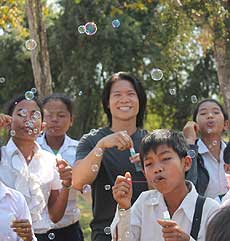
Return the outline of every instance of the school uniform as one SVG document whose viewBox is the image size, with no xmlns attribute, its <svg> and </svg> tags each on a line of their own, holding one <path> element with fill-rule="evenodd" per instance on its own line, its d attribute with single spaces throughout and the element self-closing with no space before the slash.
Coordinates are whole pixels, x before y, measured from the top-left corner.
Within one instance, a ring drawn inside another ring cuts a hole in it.
<svg viewBox="0 0 230 241">
<path fill-rule="evenodd" d="M 164 219 L 163 214 L 166 211 L 168 211 L 163 195 L 159 191 L 155 190 L 148 190 L 150 191 L 143 192 L 136 201 L 131 208 L 125 211 L 120 210 L 117 208 L 115 216 L 111 225 L 111 230 L 113 241 L 121 240 L 124 241 L 164 241 L 162 230 L 162 226 L 156 222 L 159 219 Z M 194 186 L 191 182 L 186 181 L 186 184 L 190 191 L 189 192 L 173 215 L 171 219 L 175 221 L 182 229 L 186 233 L 190 235 L 193 220 L 193 216 L 195 212 L 195 207 L 198 194 Z M 219 204 L 214 200 L 208 197 L 205 201 L 203 208 L 203 214 L 201 218 L 200 229 L 198 233 L 197 241 L 204 241 L 207 224 L 214 213 L 219 208 Z M 190 241 L 195 241 L 191 236 L 190 237 Z"/>
<path fill-rule="evenodd" d="M 68 202 L 66 208 L 65 213 L 62 219 L 58 222 L 53 225 L 52 229 L 45 235 L 47 236 L 51 232 L 55 234 L 56 238 L 55 240 L 62 241 L 66 240 L 71 241 L 83 241 L 83 236 L 82 231 L 79 223 L 80 215 L 80 211 L 77 205 L 76 200 L 79 193 L 76 189 L 71 188 L 69 195 Z M 76 160 L 76 153 L 77 149 L 78 141 L 73 139 L 66 135 L 65 136 L 63 144 L 56 154 L 60 154 L 64 160 L 66 160 L 72 167 Z M 41 148 L 52 153 L 54 152 L 47 143 L 45 137 L 45 133 L 43 135 L 37 138 L 37 142 L 40 144 Z"/>
<path fill-rule="evenodd" d="M 17 235 L 10 226 L 11 225 L 13 220 L 26 219 L 30 221 L 30 223 L 32 223 L 30 213 L 27 205 L 25 199 L 22 194 L 10 188 L 5 185 L 0 181 L 0 240 L 6 240 L 6 238 L 8 238 L 12 241 L 22 241 L 22 239 L 17 236 Z M 37 240 L 33 233 L 33 241 Z"/>
<path fill-rule="evenodd" d="M 43 233 L 48 231 L 52 227 L 53 223 L 50 219 L 48 215 L 48 210 L 47 205 L 51 190 L 58 190 L 62 188 L 60 179 L 59 174 L 56 168 L 56 163 L 55 156 L 48 152 L 44 150 L 36 143 L 34 149 L 34 155 L 28 166 L 24 157 L 11 138 L 6 145 L 1 148 L 2 154 L 0 165 L 0 179 L 3 183 L 12 188 L 22 193 L 26 200 L 27 204 L 29 208 L 32 219 L 32 225 L 35 233 Z"/>
</svg>

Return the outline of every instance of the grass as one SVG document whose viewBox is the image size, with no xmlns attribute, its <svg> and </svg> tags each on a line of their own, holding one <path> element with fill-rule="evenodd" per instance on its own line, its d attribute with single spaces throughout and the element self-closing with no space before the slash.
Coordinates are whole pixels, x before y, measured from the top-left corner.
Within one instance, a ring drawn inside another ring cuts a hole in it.
<svg viewBox="0 0 230 241">
<path fill-rule="evenodd" d="M 91 241 L 91 230 L 89 225 L 91 220 L 92 220 L 92 213 L 91 202 L 85 200 L 82 196 L 78 195 L 78 199 L 77 200 L 78 206 L 81 212 L 80 222 L 81 226 L 84 236 L 84 240 L 87 241 Z"/>
</svg>

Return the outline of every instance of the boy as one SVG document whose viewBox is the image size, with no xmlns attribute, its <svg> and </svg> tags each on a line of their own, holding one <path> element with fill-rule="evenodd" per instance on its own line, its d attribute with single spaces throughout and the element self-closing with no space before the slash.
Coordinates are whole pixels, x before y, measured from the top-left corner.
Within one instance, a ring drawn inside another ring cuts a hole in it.
<svg viewBox="0 0 230 241">
<path fill-rule="evenodd" d="M 185 174 L 189 169 L 191 165 L 191 158 L 187 155 L 188 147 L 182 134 L 174 131 L 160 129 L 154 131 L 143 138 L 140 149 L 140 156 L 141 160 L 149 187 L 153 189 L 142 193 L 131 208 L 132 184 L 131 176 L 128 172 L 124 176 L 118 176 L 113 189 L 113 195 L 118 204 L 118 206 L 115 217 L 111 226 L 113 240 L 132 241 L 165 241 L 169 240 L 176 241 L 184 241 L 205 240 L 205 229 L 210 217 L 219 207 L 218 202 L 207 197 L 203 205 L 203 213 L 200 224 L 198 235 L 195 239 L 190 235 L 196 203 L 198 195 L 193 184 L 189 181 L 185 181 Z"/>
</svg>

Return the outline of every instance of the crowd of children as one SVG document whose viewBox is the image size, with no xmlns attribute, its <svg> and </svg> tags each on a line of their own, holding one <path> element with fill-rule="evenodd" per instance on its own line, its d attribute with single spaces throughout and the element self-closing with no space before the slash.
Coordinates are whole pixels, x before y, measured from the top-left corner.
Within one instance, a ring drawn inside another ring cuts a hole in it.
<svg viewBox="0 0 230 241">
<path fill-rule="evenodd" d="M 160 129 L 149 132 L 143 129 L 143 123 L 146 105 L 146 95 L 140 81 L 129 73 L 121 72 L 115 74 L 106 82 L 102 96 L 102 103 L 108 119 L 108 126 L 90 132 L 77 141 L 66 135 L 73 122 L 73 109 L 71 101 L 67 96 L 57 93 L 48 96 L 40 103 L 37 98 L 27 99 L 25 95 L 18 96 L 10 101 L 5 114 L 0 114 L 0 128 L 8 128 L 10 136 L 6 145 L 1 146 L 0 171 L 0 240 L 49 241 L 83 241 L 84 239 L 79 221 L 80 211 L 77 205 L 77 196 L 82 194 L 85 186 L 91 186 L 93 219 L 91 223 L 92 241 L 195 241 L 228 241 L 229 232 L 226 226 L 230 224 L 230 154 L 230 144 L 225 142 L 222 138 L 224 131 L 228 129 L 228 116 L 220 103 L 213 99 L 205 99 L 198 103 L 193 114 L 193 120 L 186 123 L 183 133 L 171 130 Z"/>
</svg>

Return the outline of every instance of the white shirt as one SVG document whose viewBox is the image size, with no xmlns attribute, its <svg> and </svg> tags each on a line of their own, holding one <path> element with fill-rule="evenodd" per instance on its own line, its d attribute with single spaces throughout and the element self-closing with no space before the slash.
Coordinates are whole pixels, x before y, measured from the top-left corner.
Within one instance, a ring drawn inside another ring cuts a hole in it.
<svg viewBox="0 0 230 241">
<path fill-rule="evenodd" d="M 59 222 L 54 224 L 53 228 L 60 228 L 68 226 L 76 222 L 80 219 L 80 211 L 78 207 L 77 206 L 77 196 L 80 192 L 72 188 L 69 193 L 69 196 L 67 205 L 64 216 L 63 217 Z M 57 154 L 61 154 L 62 158 L 67 161 L 72 166 L 73 166 L 76 160 L 76 156 L 77 146 L 79 142 L 78 141 L 73 139 L 66 135 L 65 136 L 64 142 L 63 144 L 60 149 L 59 149 Z M 37 142 L 40 144 L 41 148 L 52 153 L 53 153 L 53 151 L 47 143 L 45 138 L 45 134 L 43 134 L 43 135 L 37 138 Z"/>
<path fill-rule="evenodd" d="M 34 151 L 34 155 L 28 166 L 24 157 L 20 151 L 16 146 L 12 139 L 10 139 L 6 146 L 2 146 L 2 159 L 0 163 L 0 180 L 8 186 L 15 189 L 23 194 L 26 200 L 31 214 L 32 220 L 32 225 L 35 233 L 44 233 L 51 229 L 53 224 L 49 218 L 47 208 L 48 201 L 50 194 L 51 190 L 57 190 L 61 189 L 61 183 L 60 179 L 59 174 L 56 168 L 56 161 L 55 156 L 50 153 L 46 151 L 41 149 L 37 143 Z"/>
<path fill-rule="evenodd" d="M 13 220 L 20 219 L 26 219 L 30 221 L 30 223 L 32 223 L 30 213 L 27 205 L 25 199 L 22 194 L 6 186 L 0 181 L 0 240 L 6 240 L 6 237 L 9 237 L 11 241 L 22 241 L 13 230 L 10 226 L 11 225 Z M 33 241 L 37 240 L 33 233 Z"/>
<path fill-rule="evenodd" d="M 118 207 L 113 221 L 111 225 L 111 232 L 113 239 L 113 241 L 117 240 L 128 241 L 164 241 L 162 234 L 162 227 L 157 222 L 158 219 L 163 219 L 163 213 L 168 210 L 164 200 L 163 195 L 159 191 L 155 190 L 150 190 L 142 193 L 130 209 L 126 211 L 120 211 Z M 190 234 L 191 230 L 196 201 L 198 194 L 193 184 L 189 182 L 192 187 L 190 192 L 186 196 L 178 208 L 173 215 L 171 219 L 175 221 L 182 229 L 185 233 Z M 200 232 L 199 230 L 197 241 L 205 241 L 205 232 L 207 224 L 210 218 L 215 211 L 219 208 L 219 204 L 213 199 L 207 198 L 204 204 L 203 209 L 203 213 L 200 226 Z M 116 225 L 118 228 L 118 236 L 116 240 Z M 191 236 L 189 241 L 195 241 Z"/>
<path fill-rule="evenodd" d="M 201 139 L 199 139 L 197 143 L 198 147 L 198 151 L 202 156 L 204 161 L 204 165 L 208 171 L 209 175 L 209 182 L 206 190 L 204 196 L 208 197 L 215 198 L 219 195 L 221 195 L 225 194 L 228 190 L 228 185 L 225 173 L 224 167 L 223 152 L 226 146 L 225 142 L 221 142 L 220 158 L 220 162 L 219 163 L 213 155 L 212 155 L 207 147 Z"/>
</svg>

